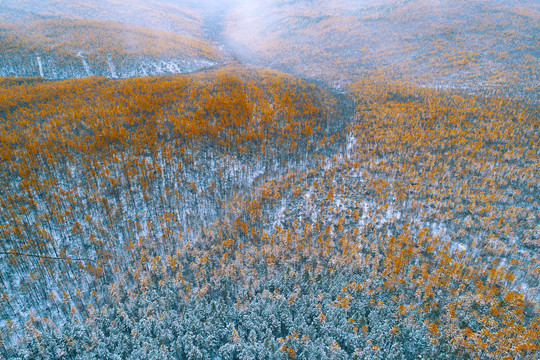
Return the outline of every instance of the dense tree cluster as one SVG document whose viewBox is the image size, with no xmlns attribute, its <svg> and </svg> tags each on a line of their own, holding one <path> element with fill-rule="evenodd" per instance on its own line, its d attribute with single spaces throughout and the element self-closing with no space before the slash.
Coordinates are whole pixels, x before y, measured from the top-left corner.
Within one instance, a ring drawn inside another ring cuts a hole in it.
<svg viewBox="0 0 540 360">
<path fill-rule="evenodd" d="M 113 22 L 65 19 L 30 20 L 22 22 L 5 22 L 0 25 L 0 45 L 3 50 L 0 56 L 0 73 L 4 76 L 10 75 L 25 76 L 40 76 L 50 79 L 58 79 L 98 75 L 116 78 L 191 72 L 198 69 L 221 63 L 228 59 L 226 55 L 203 39 Z"/>
<path fill-rule="evenodd" d="M 351 99 L 279 72 L 231 67 L 192 75 L 120 80 L 97 78 L 52 82 L 39 79 L 5 78 L 0 83 L 0 171 L 1 302 L 1 353 L 9 358 L 266 359 L 362 359 L 455 358 L 528 359 L 540 350 L 538 230 L 540 226 L 538 195 L 539 116 L 536 107 L 502 98 L 485 98 L 402 85 L 376 84 L 371 80 L 351 85 Z"/>
<path fill-rule="evenodd" d="M 349 0 L 321 1 L 303 1 L 274 0 L 256 2 L 257 9 L 249 11 L 242 7 L 232 10 L 224 32 L 254 51 L 262 63 L 298 74 L 331 81 L 338 85 L 350 84 L 355 76 L 368 74 L 395 80 L 407 80 L 430 87 L 457 88 L 480 93 L 513 95 L 538 101 L 538 27 L 540 15 L 535 1 L 511 1 L 459 0 L 449 1 L 389 0 L 363 1 Z"/>
<path fill-rule="evenodd" d="M 532 1 L 286 0 L 235 1 L 227 5 L 217 0 L 156 1 L 108 0 L 97 2 L 60 0 L 53 2 L 4 0 L 0 6 L 0 73 L 25 77 L 0 77 L 0 359 L 371 359 L 533 359 L 540 351 L 540 119 L 538 105 L 538 6 Z M 277 70 L 237 64 L 244 59 L 317 80 L 307 81 Z M 188 73 L 192 74 L 147 77 L 154 74 Z"/>
</svg>

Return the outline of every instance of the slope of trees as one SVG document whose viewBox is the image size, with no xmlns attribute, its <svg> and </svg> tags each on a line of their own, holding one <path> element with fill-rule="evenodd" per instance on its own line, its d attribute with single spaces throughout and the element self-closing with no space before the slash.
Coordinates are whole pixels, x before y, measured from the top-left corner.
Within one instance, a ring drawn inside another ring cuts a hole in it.
<svg viewBox="0 0 540 360">
<path fill-rule="evenodd" d="M 198 38 L 112 22 L 64 19 L 37 20 L 12 23 L 3 23 L 0 27 L 0 45 L 3 49 L 0 59 L 0 75 L 39 76 L 51 79 L 82 77 L 93 75 L 100 75 L 114 78 L 189 72 L 224 62 L 228 57 L 207 42 Z"/>
<path fill-rule="evenodd" d="M 266 359 L 378 359 L 434 358 L 439 359 L 529 359 L 540 350 L 538 229 L 540 225 L 538 198 L 539 117 L 537 107 L 497 97 L 483 98 L 452 92 L 437 92 L 408 84 L 378 84 L 372 79 L 352 84 L 348 98 L 285 74 L 264 69 L 229 67 L 192 75 L 118 80 L 99 78 L 53 82 L 40 79 L 3 79 L 0 83 L 0 171 L 1 303 L 1 353 L 10 358 Z"/>
<path fill-rule="evenodd" d="M 58 0 L 54 1 L 27 0 L 29 1 L 5 0 L 0 5 L 0 20 L 4 22 L 24 22 L 31 20 L 67 18 L 81 20 L 115 22 L 151 29 L 165 31 L 176 34 L 200 38 L 204 35 L 201 10 L 195 7 L 195 2 L 186 0 L 181 2 L 164 0 L 104 0 L 97 2 Z"/>
<path fill-rule="evenodd" d="M 98 4 L 62 0 L 49 3 L 34 0 L 21 2 L 9 0 L 0 5 L 0 40 L 3 49 L 16 49 L 4 53 L 0 59 L 0 75 L 43 76 L 54 79 L 95 75 L 114 77 L 131 77 L 193 71 L 212 64 L 230 61 L 234 58 L 275 68 L 302 76 L 321 80 L 343 89 L 360 76 L 381 77 L 392 80 L 407 81 L 432 88 L 461 89 L 484 96 L 503 95 L 538 102 L 538 28 L 540 21 L 540 10 L 535 0 L 520 1 L 476 0 L 472 1 L 374 0 L 360 2 L 350 0 L 318 1 L 236 1 L 225 3 L 213 0 L 191 1 L 103 1 Z"/>
<path fill-rule="evenodd" d="M 258 1 L 255 9 L 239 7 L 230 11 L 225 33 L 239 43 L 253 50 L 264 63 L 295 73 L 331 81 L 338 85 L 350 84 L 355 76 L 369 74 L 396 80 L 405 80 L 430 87 L 466 89 L 471 92 L 492 95 L 496 92 L 538 101 L 538 26 L 540 19 L 538 4 L 533 1 L 508 2 L 490 1 L 397 1 L 389 0 L 364 2 L 345 0 L 331 1 Z"/>
<path fill-rule="evenodd" d="M 204 1 L 5 1 L 0 4 L 0 73 L 19 77 L 0 77 L 0 359 L 494 359 L 534 359 L 540 351 L 540 121 L 538 105 L 538 5 L 533 1 L 314 0 Z M 307 81 L 277 70 L 238 64 L 244 59 L 317 80 Z"/>
</svg>

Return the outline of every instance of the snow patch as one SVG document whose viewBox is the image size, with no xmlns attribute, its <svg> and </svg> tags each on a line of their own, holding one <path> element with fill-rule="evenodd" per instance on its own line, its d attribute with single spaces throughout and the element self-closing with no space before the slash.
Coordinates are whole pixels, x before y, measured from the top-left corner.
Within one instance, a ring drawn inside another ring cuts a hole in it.
<svg viewBox="0 0 540 360">
<path fill-rule="evenodd" d="M 466 251 L 467 247 L 464 244 L 460 243 L 456 243 L 455 248 L 456 246 L 456 249 L 460 252 Z"/>
<path fill-rule="evenodd" d="M 347 137 L 346 154 L 347 159 L 350 159 L 354 154 L 354 152 L 357 141 L 356 137 L 353 136 L 352 133 L 349 133 Z"/>
<path fill-rule="evenodd" d="M 114 64 L 112 60 L 112 58 L 110 54 L 108 54 L 107 59 L 108 66 L 111 74 L 112 79 L 113 78 L 118 78 L 116 71 L 115 65 Z"/>
<path fill-rule="evenodd" d="M 36 57 L 39 69 L 40 75 L 42 77 L 44 77 L 44 73 L 41 59 L 39 55 Z"/>
<path fill-rule="evenodd" d="M 90 67 L 89 66 L 81 52 L 78 52 L 77 55 L 81 60 L 87 74 L 87 76 L 92 76 Z"/>
</svg>

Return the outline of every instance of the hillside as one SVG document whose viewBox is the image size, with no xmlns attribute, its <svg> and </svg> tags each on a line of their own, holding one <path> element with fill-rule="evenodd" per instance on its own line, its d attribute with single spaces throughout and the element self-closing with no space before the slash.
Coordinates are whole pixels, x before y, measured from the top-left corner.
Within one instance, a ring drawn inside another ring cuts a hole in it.
<svg viewBox="0 0 540 360">
<path fill-rule="evenodd" d="M 538 111 L 500 98 L 485 99 L 408 87 L 355 83 L 351 100 L 279 72 L 231 67 L 195 75 L 121 80 L 93 79 L 56 82 L 32 79 L 2 81 L 2 229 L 3 339 L 4 353 L 30 358 L 114 358 L 243 358 L 268 357 L 407 358 L 411 357 L 462 358 L 469 356 L 526 358 L 539 348 L 538 274 Z"/>
<path fill-rule="evenodd" d="M 111 22 L 59 19 L 61 20 L 38 20 L 12 24 L 6 23 L 0 26 L 0 41 L 3 51 L 0 57 L 0 76 L 41 76 L 48 79 L 57 79 L 85 77 L 95 75 L 120 78 L 190 72 L 225 62 L 226 56 L 204 40 L 186 36 Z"/>
<path fill-rule="evenodd" d="M 464 89 L 475 93 L 515 95 L 538 101 L 538 82 L 540 10 L 536 1 L 502 2 L 496 1 L 429 1 L 417 0 L 397 1 L 383 0 L 366 2 L 345 0 L 333 1 L 256 1 L 231 9 L 227 17 L 225 32 L 234 42 L 252 50 L 263 63 L 304 76 L 323 79 L 342 86 L 351 82 L 354 77 L 376 76 L 392 80 L 411 81 L 422 86 Z"/>
<path fill-rule="evenodd" d="M 0 341 L 0 359 L 168 359 L 181 360 L 304 359 L 434 359 L 535 359 L 540 350 L 540 120 L 538 103 L 539 7 L 535 1 L 313 0 L 202 1 L 186 0 L 20 1 L 0 0 Z"/>
<path fill-rule="evenodd" d="M 0 4 L 0 20 L 10 22 L 17 22 L 30 19 L 50 19 L 67 18 L 80 20 L 114 22 L 156 30 L 166 31 L 177 34 L 200 38 L 204 36 L 203 23 L 203 16 L 200 9 L 193 6 L 198 3 L 193 1 L 155 0 L 102 0 L 93 2 L 83 1 L 53 0 L 55 1 L 33 0 L 20 1 L 16 0 L 3 0 Z"/>
<path fill-rule="evenodd" d="M 362 2 L 348 0 L 318 1 L 233 1 L 225 3 L 213 0 L 177 2 L 173 1 L 105 1 L 92 4 L 83 1 L 71 2 L 61 0 L 52 2 L 35 0 L 22 2 L 9 0 L 0 5 L 0 20 L 6 24 L 17 24 L 2 30 L 10 35 L 17 34 L 16 39 L 4 38 L 6 48 L 13 46 L 20 48 L 20 53 L 4 55 L 0 75 L 38 76 L 42 73 L 48 78 L 66 78 L 93 75 L 128 77 L 190 72 L 208 65 L 236 60 L 276 68 L 299 76 L 321 80 L 342 88 L 366 76 L 396 81 L 405 81 L 432 88 L 462 89 L 475 94 L 512 96 L 529 101 L 538 101 L 538 80 L 540 8 L 535 1 L 474 1 L 374 0 Z M 39 70 L 37 56 L 50 58 L 51 65 L 56 71 Z M 79 55 L 100 58 L 87 72 Z M 111 71 L 108 65 L 109 53 L 119 55 L 111 62 L 122 71 Z M 55 63 L 64 58 L 69 71 Z M 153 44 L 156 40 L 161 50 L 154 53 Z M 171 53 L 162 50 L 166 43 Z M 14 62 L 15 55 L 25 60 Z M 66 24 L 56 24 L 59 18 Z"/>
</svg>

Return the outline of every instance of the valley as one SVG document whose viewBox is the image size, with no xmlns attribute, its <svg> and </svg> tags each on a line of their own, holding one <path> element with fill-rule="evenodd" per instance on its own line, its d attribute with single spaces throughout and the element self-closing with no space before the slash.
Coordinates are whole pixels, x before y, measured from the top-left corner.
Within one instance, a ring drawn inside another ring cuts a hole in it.
<svg viewBox="0 0 540 360">
<path fill-rule="evenodd" d="M 538 95 L 538 5 L 532 1 L 368 1 L 266 1 L 200 2 L 152 1 L 53 2 L 6 0 L 0 4 L 0 352 L 0 359 L 533 359 L 540 349 L 540 146 Z"/>
</svg>

